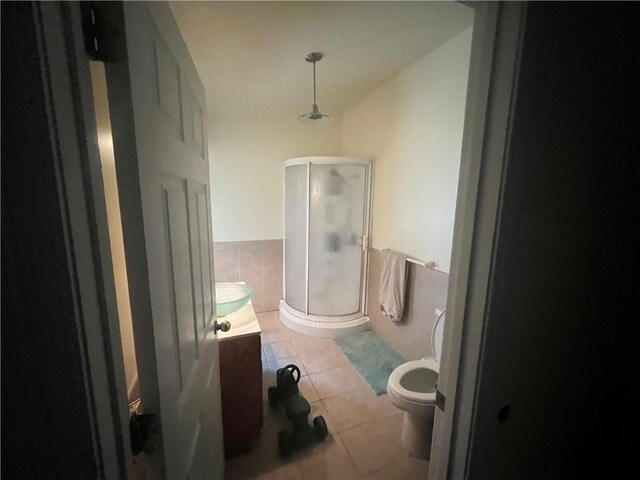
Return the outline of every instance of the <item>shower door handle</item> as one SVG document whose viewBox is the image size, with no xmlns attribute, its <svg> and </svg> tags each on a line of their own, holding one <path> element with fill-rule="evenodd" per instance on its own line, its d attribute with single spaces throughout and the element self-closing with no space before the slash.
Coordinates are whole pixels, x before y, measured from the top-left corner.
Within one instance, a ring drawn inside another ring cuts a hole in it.
<svg viewBox="0 0 640 480">
<path fill-rule="evenodd" d="M 365 235 L 358 238 L 359 242 L 358 245 L 361 246 L 363 251 L 365 251 L 368 249 L 369 237 Z"/>
</svg>

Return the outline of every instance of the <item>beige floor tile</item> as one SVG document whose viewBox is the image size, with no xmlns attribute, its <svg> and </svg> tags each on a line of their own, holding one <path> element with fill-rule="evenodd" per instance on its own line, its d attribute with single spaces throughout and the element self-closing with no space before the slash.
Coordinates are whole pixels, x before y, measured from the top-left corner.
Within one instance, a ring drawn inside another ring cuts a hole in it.
<svg viewBox="0 0 640 480">
<path fill-rule="evenodd" d="M 366 480 L 428 480 L 429 466 L 430 462 L 407 455 L 400 458 L 366 476 Z"/>
<path fill-rule="evenodd" d="M 253 459 L 248 459 L 248 461 L 255 461 L 257 473 L 256 478 L 275 478 L 273 472 L 278 470 L 283 467 L 294 464 L 295 460 L 291 458 L 285 459 L 280 456 L 277 446 L 277 434 L 273 435 L 269 435 L 265 437 L 265 447 L 258 448 L 256 451 L 257 453 Z M 290 470 L 289 474 L 295 475 L 295 466 L 292 473 Z M 262 477 L 261 475 L 267 475 L 266 477 Z M 300 476 L 292 478 L 300 478 Z"/>
<path fill-rule="evenodd" d="M 381 418 L 377 419 L 378 424 L 381 425 L 383 429 L 390 434 L 392 438 L 400 438 L 401 433 L 404 421 L 404 412 L 398 409 L 398 412 Z"/>
<path fill-rule="evenodd" d="M 263 416 L 265 416 L 270 413 L 269 412 L 268 393 L 268 387 L 267 385 L 263 385 L 263 393 L 262 397 L 263 405 Z"/>
<path fill-rule="evenodd" d="M 346 366 L 349 362 L 342 352 L 336 352 L 328 350 L 323 350 L 318 352 L 306 353 L 300 353 L 299 355 L 306 369 L 310 373 L 318 373 L 327 370 Z"/>
<path fill-rule="evenodd" d="M 229 459 L 227 459 L 225 465 L 225 480 L 249 480 L 257 478 L 259 473 L 257 464 L 249 459 L 249 454 Z"/>
<path fill-rule="evenodd" d="M 357 390 L 361 397 L 365 402 L 374 416 L 379 418 L 403 412 L 392 404 L 387 394 L 380 395 L 376 395 L 376 393 L 368 387 L 362 388 Z"/>
<path fill-rule="evenodd" d="M 334 343 L 333 339 L 329 338 L 317 337 L 301 334 L 290 330 L 289 337 L 296 349 L 300 353 L 312 353 L 320 351 L 332 351 L 337 352 L 338 347 Z"/>
<path fill-rule="evenodd" d="M 317 402 L 320 398 L 318 394 L 314 385 L 308 376 L 304 376 L 299 380 L 298 387 L 302 396 L 310 403 Z"/>
<path fill-rule="evenodd" d="M 363 378 L 351 363 L 349 361 L 348 365 L 341 368 L 342 372 L 354 389 L 363 389 L 368 388 L 373 392 L 367 381 Z"/>
<path fill-rule="evenodd" d="M 266 345 L 270 344 L 289 340 L 288 332 L 284 328 L 270 327 L 268 328 L 263 328 L 261 336 L 262 345 Z"/>
<path fill-rule="evenodd" d="M 263 344 L 263 348 L 268 361 L 271 362 L 284 358 L 294 356 L 297 354 L 295 349 L 292 343 L 286 340 L 268 344 Z"/>
<path fill-rule="evenodd" d="M 257 478 L 261 480 L 303 480 L 303 474 L 300 465 L 296 462 L 291 463 L 286 463 L 282 465 L 278 465 L 267 471 L 260 473 Z"/>
<path fill-rule="evenodd" d="M 263 331 L 267 329 L 273 329 L 286 328 L 279 320 L 279 311 L 271 311 L 269 312 L 256 313 L 257 318 L 261 328 Z"/>
<path fill-rule="evenodd" d="M 276 382 L 276 369 L 275 365 L 268 364 L 270 363 L 263 360 L 262 371 L 263 387 L 275 384 Z"/>
<path fill-rule="evenodd" d="M 359 472 L 364 475 L 371 473 L 390 464 L 399 458 L 406 455 L 400 446 L 398 424 L 396 417 L 402 415 L 395 415 L 376 420 L 342 432 L 339 435 L 352 458 Z"/>
<path fill-rule="evenodd" d="M 354 389 L 353 391 L 327 398 L 322 401 L 334 424 L 334 431 L 339 432 L 349 429 L 372 420 L 373 416 L 359 394 Z"/>
<path fill-rule="evenodd" d="M 310 378 L 317 392 L 320 399 L 324 399 L 333 396 L 348 392 L 348 391 L 353 390 L 353 388 L 340 369 L 331 369 L 318 373 L 310 374 Z"/>
<path fill-rule="evenodd" d="M 257 479 L 262 473 L 271 471 L 284 464 L 278 454 L 277 443 L 277 433 L 281 427 L 281 420 L 276 416 L 271 417 L 264 417 L 264 423 L 259 438 L 252 442 L 251 448 L 248 453 L 226 460 L 226 468 L 225 479 L 230 480 L 234 480 Z"/>
<path fill-rule="evenodd" d="M 299 454 L 298 461 L 303 473 L 304 479 L 332 480 L 342 480 L 359 479 L 360 477 L 354 465 L 352 460 L 340 440 L 337 436 L 330 435 L 323 443 L 317 444 L 311 447 L 307 450 Z"/>
<path fill-rule="evenodd" d="M 260 433 L 260 436 L 256 443 L 256 448 L 264 449 L 272 451 L 276 451 L 275 443 L 278 431 L 279 431 L 287 426 L 287 421 L 284 415 L 282 407 L 271 408 L 266 397 L 266 388 L 265 390 L 263 412 L 263 426 Z M 265 442 L 267 443 L 272 442 L 265 446 Z"/>
<path fill-rule="evenodd" d="M 287 423 L 281 407 L 278 410 L 269 412 L 264 418 L 264 424 L 259 438 L 252 444 L 252 448 L 247 456 L 247 461 L 254 462 L 256 466 L 257 477 L 262 474 L 269 474 L 268 478 L 273 478 L 272 473 L 282 467 L 296 462 L 293 458 L 285 459 L 280 456 L 277 444 L 277 435 L 279 431 L 285 428 Z M 295 468 L 287 474 L 295 475 Z M 295 476 L 292 478 L 300 478 Z"/>
</svg>

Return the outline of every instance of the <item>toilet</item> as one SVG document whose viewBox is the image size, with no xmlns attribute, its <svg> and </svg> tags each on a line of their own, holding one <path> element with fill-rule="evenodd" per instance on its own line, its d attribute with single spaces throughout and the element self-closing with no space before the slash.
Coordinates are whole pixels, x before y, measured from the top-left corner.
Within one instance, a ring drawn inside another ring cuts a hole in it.
<svg viewBox="0 0 640 480">
<path fill-rule="evenodd" d="M 402 446 L 413 456 L 424 459 L 429 459 L 430 455 L 433 427 L 435 408 L 436 388 L 438 380 L 445 311 L 436 311 L 438 315 L 432 330 L 431 343 L 434 358 L 425 358 L 404 363 L 394 369 L 388 380 L 387 391 L 389 399 L 395 406 L 404 411 L 404 422 L 401 435 Z"/>
</svg>

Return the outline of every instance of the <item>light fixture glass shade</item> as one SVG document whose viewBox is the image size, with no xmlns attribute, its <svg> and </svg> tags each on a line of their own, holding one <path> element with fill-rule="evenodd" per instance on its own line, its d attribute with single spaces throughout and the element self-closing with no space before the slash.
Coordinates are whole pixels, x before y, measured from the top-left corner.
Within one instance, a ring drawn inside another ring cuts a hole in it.
<svg viewBox="0 0 640 480">
<path fill-rule="evenodd" d="M 331 121 L 331 116 L 324 114 L 320 113 L 316 104 L 313 104 L 312 111 L 298 116 L 298 120 L 303 123 L 308 124 L 323 124 L 327 123 Z"/>
</svg>

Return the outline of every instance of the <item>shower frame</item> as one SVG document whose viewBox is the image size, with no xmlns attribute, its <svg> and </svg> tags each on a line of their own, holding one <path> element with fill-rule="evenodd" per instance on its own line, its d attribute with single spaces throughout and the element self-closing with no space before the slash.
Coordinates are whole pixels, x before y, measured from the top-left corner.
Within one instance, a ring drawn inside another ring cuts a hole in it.
<svg viewBox="0 0 640 480">
<path fill-rule="evenodd" d="M 367 312 L 369 262 L 371 230 L 371 217 L 373 198 L 374 164 L 373 159 L 358 158 L 341 156 L 311 156 L 291 158 L 283 162 L 283 285 L 283 298 L 280 302 L 279 315 L 280 321 L 290 328 L 300 333 L 316 336 L 330 337 L 369 329 L 369 319 Z M 311 170 L 313 165 L 346 165 L 361 166 L 365 168 L 365 174 L 362 243 L 362 262 L 361 260 L 359 311 L 355 313 L 343 315 L 319 315 L 309 313 L 309 264 L 311 185 Z M 291 306 L 286 301 L 286 189 L 286 168 L 295 165 L 306 165 L 306 200 L 305 281 L 305 294 L 306 310 L 302 312 Z"/>
</svg>

